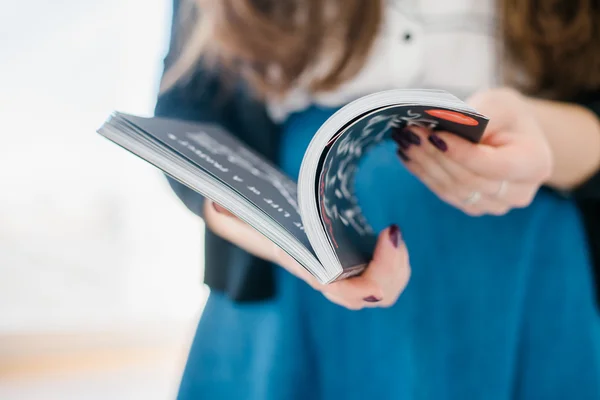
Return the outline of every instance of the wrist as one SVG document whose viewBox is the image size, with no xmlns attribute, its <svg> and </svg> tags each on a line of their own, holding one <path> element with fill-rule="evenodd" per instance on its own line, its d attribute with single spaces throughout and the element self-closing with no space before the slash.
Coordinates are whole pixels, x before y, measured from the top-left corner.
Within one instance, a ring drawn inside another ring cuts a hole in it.
<svg viewBox="0 0 600 400">
<path fill-rule="evenodd" d="M 535 120 L 549 147 L 553 160 L 551 173 L 543 183 L 560 191 L 568 191 L 573 190 L 592 177 L 600 168 L 600 122 L 596 116 L 588 110 L 578 105 L 531 98 L 527 98 L 527 103 L 531 112 L 531 116 Z"/>
</svg>

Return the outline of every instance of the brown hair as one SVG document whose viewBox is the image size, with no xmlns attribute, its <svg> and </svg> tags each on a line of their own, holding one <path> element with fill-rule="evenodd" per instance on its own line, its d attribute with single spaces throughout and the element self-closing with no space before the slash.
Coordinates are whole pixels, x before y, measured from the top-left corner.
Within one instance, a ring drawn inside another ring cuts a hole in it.
<svg viewBox="0 0 600 400">
<path fill-rule="evenodd" d="M 553 98 L 568 99 L 580 93 L 600 88 L 600 0 L 500 0 L 498 6 L 500 16 L 502 20 L 502 28 L 506 77 L 508 81 L 527 93 L 542 95 Z"/>
<path fill-rule="evenodd" d="M 179 27 L 186 30 L 177 46 L 178 58 L 163 76 L 162 90 L 174 85 L 201 60 L 218 64 L 220 69 L 242 77 L 260 94 L 276 95 L 284 93 L 300 82 L 315 91 L 332 89 L 358 73 L 368 54 L 380 25 L 383 0 L 188 0 L 194 2 L 193 8 L 179 13 L 183 19 Z M 501 50 L 507 82 L 527 93 L 565 99 L 580 92 L 600 88 L 600 0 L 497 0 L 502 42 Z"/>
</svg>

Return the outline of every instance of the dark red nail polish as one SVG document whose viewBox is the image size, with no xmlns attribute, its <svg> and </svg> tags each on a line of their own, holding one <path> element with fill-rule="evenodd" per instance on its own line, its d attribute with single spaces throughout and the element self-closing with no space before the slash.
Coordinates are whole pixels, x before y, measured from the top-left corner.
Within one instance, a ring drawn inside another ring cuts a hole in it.
<svg viewBox="0 0 600 400">
<path fill-rule="evenodd" d="M 390 240 L 395 248 L 398 248 L 400 244 L 401 236 L 399 228 L 396 224 L 394 224 L 390 226 L 389 232 L 389 236 Z"/>
<path fill-rule="evenodd" d="M 403 131 L 410 143 L 417 145 L 420 145 L 421 143 L 421 138 L 416 134 L 412 131 L 408 129 L 404 129 Z"/>
<path fill-rule="evenodd" d="M 381 299 L 379 299 L 374 296 L 370 296 L 363 299 L 365 302 L 374 303 L 381 301 Z"/>
<path fill-rule="evenodd" d="M 409 162 L 410 160 L 410 158 L 406 155 L 402 149 L 397 149 L 397 154 L 402 161 Z"/>
<path fill-rule="evenodd" d="M 406 136 L 396 131 L 392 134 L 392 138 L 403 150 L 407 150 L 410 147 L 411 143 Z"/>
<path fill-rule="evenodd" d="M 432 133 L 428 138 L 429 142 L 435 147 L 441 151 L 445 153 L 448 149 L 448 147 L 445 141 L 444 141 L 438 136 L 434 133 Z"/>
<path fill-rule="evenodd" d="M 396 142 L 400 147 L 401 149 L 405 151 L 409 149 L 411 144 L 408 141 L 404 140 L 396 141 Z"/>
</svg>

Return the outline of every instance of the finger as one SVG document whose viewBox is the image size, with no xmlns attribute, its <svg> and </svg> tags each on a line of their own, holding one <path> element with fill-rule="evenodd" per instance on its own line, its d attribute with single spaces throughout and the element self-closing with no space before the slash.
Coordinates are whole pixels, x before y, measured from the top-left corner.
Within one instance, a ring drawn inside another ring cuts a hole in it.
<svg viewBox="0 0 600 400">
<path fill-rule="evenodd" d="M 445 183 L 443 179 L 437 179 L 429 172 L 430 170 L 426 168 L 424 164 L 418 160 L 411 159 L 411 161 L 404 164 L 408 171 L 417 178 L 432 192 L 443 201 L 448 203 L 456 207 L 459 207 L 461 203 L 461 199 L 456 196 Z"/>
<path fill-rule="evenodd" d="M 365 279 L 363 272 L 363 275 L 341 280 L 324 286 L 322 292 L 328 296 L 336 299 L 336 303 L 341 305 L 348 306 L 353 309 L 359 304 L 362 309 L 368 302 L 378 303 L 385 297 L 384 287 L 377 282 L 370 279 Z"/>
<path fill-rule="evenodd" d="M 359 310 L 367 306 L 368 303 L 357 299 L 346 299 L 333 294 L 327 292 L 323 292 L 324 297 L 330 301 L 334 303 L 350 310 Z"/>
<path fill-rule="evenodd" d="M 534 199 L 539 189 L 540 185 L 527 184 L 523 184 L 512 182 L 498 182 L 498 190 L 493 195 L 489 196 L 499 202 L 507 205 L 512 208 L 523 208 L 529 206 Z"/>
<path fill-rule="evenodd" d="M 271 259 L 278 265 L 279 265 L 297 277 L 301 279 L 311 286 L 314 290 L 322 291 L 325 289 L 326 285 L 321 284 L 314 276 L 291 256 L 278 246 L 273 244 L 272 248 L 273 252 L 273 256 Z"/>
<path fill-rule="evenodd" d="M 409 161 L 403 160 L 407 164 L 417 164 L 421 166 L 420 171 L 432 179 L 438 182 L 439 185 L 445 187 L 450 190 L 452 186 L 452 181 L 451 177 L 448 173 L 440 164 L 438 161 L 424 150 L 424 145 L 412 146 L 408 149 L 404 150 L 404 153 L 409 157 Z"/>
<path fill-rule="evenodd" d="M 499 216 L 504 215 L 510 211 L 512 207 L 506 204 L 489 200 L 490 199 L 486 197 L 482 197 L 481 200 L 476 203 L 471 205 L 465 206 L 470 208 L 470 210 L 476 210 L 472 215 L 477 216 L 486 215 L 490 215 Z"/>
<path fill-rule="evenodd" d="M 352 309 L 367 307 L 378 307 L 392 305 L 406 285 L 410 273 L 406 248 L 401 239 L 399 229 L 393 224 L 391 227 L 381 232 L 376 247 L 373 259 L 362 275 L 330 284 L 325 286 L 323 292 L 336 303 Z"/>
<path fill-rule="evenodd" d="M 482 197 L 476 204 L 469 204 L 465 201 L 472 195 L 472 191 L 468 192 L 465 188 L 457 184 L 455 187 L 450 187 L 446 184 L 438 181 L 429 175 L 423 170 L 422 165 L 412 161 L 405 164 L 406 168 L 414 175 L 422 181 L 438 198 L 471 216 L 479 216 L 487 214 L 498 215 L 504 215 L 512 208 L 505 202 L 483 194 Z"/>
<path fill-rule="evenodd" d="M 249 225 L 235 217 L 230 213 L 221 212 L 222 207 L 215 207 L 216 203 L 210 201 L 206 201 L 204 207 L 204 219 L 207 227 L 217 235 L 235 244 L 246 251 L 256 256 L 273 262 L 281 266 L 297 277 L 305 281 L 311 286 L 317 290 L 321 290 L 323 286 L 303 267 L 288 254 L 278 246 L 259 232 Z"/>
<path fill-rule="evenodd" d="M 322 285 L 304 268 L 288 254 L 249 225 L 238 219 L 217 211 L 221 209 L 206 202 L 204 212 L 205 220 L 208 227 L 218 235 L 234 243 L 245 250 L 259 257 L 270 260 L 284 268 L 289 272 L 308 283 L 314 289 L 322 292 L 335 303 L 350 309 L 359 309 L 365 306 L 364 298 L 374 297 L 383 298 L 383 291 L 375 282 L 357 277 L 344 280 L 327 285 Z"/>
<path fill-rule="evenodd" d="M 427 142 L 427 137 L 421 134 L 411 134 L 419 138 L 418 145 L 412 146 L 402 152 L 399 148 L 398 154 L 409 170 L 422 181 L 443 200 L 448 202 L 453 205 L 457 206 L 472 193 L 474 187 L 477 187 L 478 180 L 470 182 L 467 176 L 455 177 L 452 170 L 445 167 L 442 153 Z M 401 156 L 403 152 L 407 154 L 406 158 Z"/>
<path fill-rule="evenodd" d="M 426 140 L 426 136 L 430 131 L 415 126 L 414 133 L 424 145 L 412 147 L 410 153 L 411 159 L 420 162 L 438 182 L 438 186 L 449 187 L 459 199 L 466 199 L 474 191 L 481 192 L 488 201 L 488 205 L 485 209 L 496 215 L 506 213 L 506 207 L 524 207 L 530 204 L 539 188 L 529 182 L 508 182 L 500 180 L 494 180 L 483 177 L 466 168 L 451 158 L 430 140 Z M 431 168 L 425 165 L 431 161 L 421 153 L 423 152 L 437 163 L 442 170 L 446 172 L 449 183 L 439 181 L 445 175 L 436 171 Z M 499 191 L 504 183 L 506 190 Z"/>
<path fill-rule="evenodd" d="M 480 176 L 454 160 L 447 156 L 446 152 L 440 150 L 435 139 L 430 140 L 431 132 L 419 129 L 418 136 L 422 139 L 423 145 L 419 147 L 422 152 L 426 154 L 426 159 L 436 163 L 447 174 L 452 185 L 458 189 L 463 189 L 462 193 L 458 192 L 458 196 L 463 198 L 475 189 L 484 194 L 492 195 L 498 192 L 499 181 Z M 419 150 L 415 148 L 415 152 Z"/>
<path fill-rule="evenodd" d="M 451 176 L 444 169 L 440 167 L 439 163 L 422 150 L 423 149 L 415 148 L 410 153 L 411 158 L 410 162 L 405 162 L 406 168 L 424 184 L 441 200 L 459 209 L 472 216 L 479 216 L 485 214 L 485 211 L 474 205 L 464 203 L 471 194 L 473 192 L 454 183 Z"/>
<path fill-rule="evenodd" d="M 499 147 L 495 147 L 482 143 L 473 143 L 452 133 L 437 131 L 432 133 L 423 127 L 412 126 L 408 128 L 420 136 L 426 136 L 428 142 L 433 144 L 436 149 L 442 152 L 449 158 L 475 174 L 493 180 L 500 180 L 509 178 L 513 180 L 530 180 L 531 173 L 526 166 L 532 163 L 522 162 L 527 160 L 527 152 L 531 154 L 527 139 L 523 138 L 518 146 L 508 142 Z"/>
<path fill-rule="evenodd" d="M 362 279 L 376 283 L 383 291 L 383 295 L 379 302 L 368 301 L 371 305 L 390 306 L 394 304 L 408 283 L 410 276 L 410 271 L 408 251 L 402 238 L 400 230 L 396 225 L 393 225 L 380 233 L 376 246 L 372 260 L 361 278 Z"/>
<path fill-rule="evenodd" d="M 418 178 L 432 191 L 442 200 L 449 203 L 454 206 L 459 207 L 463 199 L 468 197 L 471 191 L 457 184 L 453 178 L 433 156 L 433 155 L 424 150 L 425 145 L 416 145 L 404 150 L 398 149 L 398 155 L 410 172 Z"/>
<path fill-rule="evenodd" d="M 458 199 L 467 199 L 475 191 L 482 193 L 485 205 L 479 207 L 491 214 L 498 215 L 504 214 L 512 207 L 523 207 L 529 204 L 538 190 L 529 183 L 511 182 L 492 180 L 479 176 L 448 157 L 431 143 L 427 143 L 420 147 L 415 147 L 411 154 L 414 160 L 419 162 L 423 165 L 428 164 L 437 164 L 446 174 L 438 173 L 434 179 L 448 179 L 448 183 L 440 182 L 439 186 L 449 188 Z M 502 189 L 504 184 L 506 189 Z"/>
<path fill-rule="evenodd" d="M 221 214 L 224 215 L 234 217 L 234 214 L 229 211 L 225 208 L 217 203 L 211 201 L 212 205 L 216 212 Z"/>
</svg>

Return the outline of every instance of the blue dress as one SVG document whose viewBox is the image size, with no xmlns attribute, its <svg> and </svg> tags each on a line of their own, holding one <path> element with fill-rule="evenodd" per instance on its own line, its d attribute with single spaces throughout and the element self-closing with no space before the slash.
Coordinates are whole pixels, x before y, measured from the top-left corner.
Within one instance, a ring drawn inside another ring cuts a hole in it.
<svg viewBox="0 0 600 400">
<path fill-rule="evenodd" d="M 530 207 L 499 217 L 470 217 L 439 200 L 422 183 L 408 173 L 396 157 L 394 143 L 383 143 L 366 155 L 357 176 L 356 191 L 366 217 L 377 231 L 397 222 L 410 252 L 412 275 L 410 283 L 393 308 L 350 311 L 329 302 L 322 295 L 278 267 L 278 294 L 274 299 L 260 303 L 235 304 L 219 293 L 211 293 L 198 328 L 180 388 L 179 399 L 242 399 L 247 400 L 462 399 L 600 399 L 600 320 L 594 301 L 591 263 L 581 220 L 573 202 L 542 190 Z M 302 156 L 315 130 L 334 110 L 312 108 L 287 118 L 282 142 L 281 166 L 290 176 L 297 177 Z"/>
</svg>

